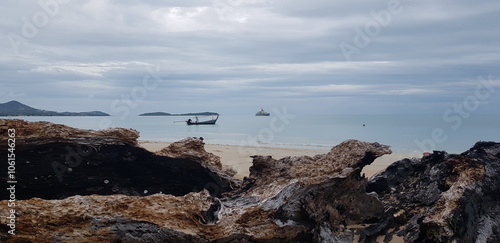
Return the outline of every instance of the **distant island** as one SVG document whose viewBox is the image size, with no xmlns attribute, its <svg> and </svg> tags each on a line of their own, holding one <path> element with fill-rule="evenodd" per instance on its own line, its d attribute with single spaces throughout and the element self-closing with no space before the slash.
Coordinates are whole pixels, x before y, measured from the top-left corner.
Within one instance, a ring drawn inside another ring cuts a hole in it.
<svg viewBox="0 0 500 243">
<path fill-rule="evenodd" d="M 192 113 L 174 114 L 163 112 L 153 112 L 149 113 L 145 113 L 138 115 L 141 116 L 212 116 L 219 115 L 218 113 L 214 112 L 204 112 Z"/>
<path fill-rule="evenodd" d="M 60 112 L 43 110 L 34 108 L 23 104 L 14 100 L 6 103 L 0 104 L 0 116 L 111 116 L 108 114 L 100 111 L 78 112 Z"/>
</svg>

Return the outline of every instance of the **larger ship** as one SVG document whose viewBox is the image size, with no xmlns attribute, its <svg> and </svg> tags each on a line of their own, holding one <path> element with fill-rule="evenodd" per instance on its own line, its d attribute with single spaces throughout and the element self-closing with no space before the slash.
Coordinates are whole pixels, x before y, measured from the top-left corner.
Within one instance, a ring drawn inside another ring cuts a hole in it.
<svg viewBox="0 0 500 243">
<path fill-rule="evenodd" d="M 270 116 L 270 113 L 263 110 L 263 107 L 260 111 L 255 114 L 255 116 Z"/>
</svg>

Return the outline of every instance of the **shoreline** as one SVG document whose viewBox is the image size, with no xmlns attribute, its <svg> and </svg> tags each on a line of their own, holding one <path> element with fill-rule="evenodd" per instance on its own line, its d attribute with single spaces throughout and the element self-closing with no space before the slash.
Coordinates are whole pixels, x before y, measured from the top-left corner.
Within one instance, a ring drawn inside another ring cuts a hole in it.
<svg viewBox="0 0 500 243">
<path fill-rule="evenodd" d="M 293 148 L 280 147 L 252 146 L 229 145 L 217 144 L 205 144 L 205 150 L 220 157 L 222 164 L 231 166 L 234 170 L 238 171 L 234 178 L 242 179 L 244 177 L 249 175 L 249 168 L 252 164 L 253 159 L 250 157 L 256 155 L 271 156 L 275 159 L 279 159 L 290 156 L 313 156 L 329 152 L 331 148 L 327 149 L 315 149 Z M 402 159 L 411 157 L 411 154 L 399 153 L 394 153 L 377 158 L 372 164 L 371 164 L 364 167 L 361 173 L 364 173 L 366 177 L 370 177 L 375 174 L 381 171 L 394 162 Z M 144 140 L 138 140 L 138 145 L 151 152 L 156 152 L 170 145 L 173 142 L 168 142 Z"/>
</svg>

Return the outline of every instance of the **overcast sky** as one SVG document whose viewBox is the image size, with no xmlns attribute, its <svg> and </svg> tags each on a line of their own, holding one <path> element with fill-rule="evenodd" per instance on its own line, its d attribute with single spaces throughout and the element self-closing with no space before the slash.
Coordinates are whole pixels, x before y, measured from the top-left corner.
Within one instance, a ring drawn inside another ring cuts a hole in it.
<svg viewBox="0 0 500 243">
<path fill-rule="evenodd" d="M 187 0 L 180 1 L 125 0 L 3 0 L 0 12 L 0 103 L 15 100 L 37 108 L 60 111 L 81 111 L 100 110 L 118 116 L 127 109 L 132 114 L 155 111 L 176 112 L 214 111 L 224 114 L 253 114 L 262 107 L 270 111 L 285 107 L 295 114 L 331 114 L 442 113 L 455 106 L 465 105 L 465 112 L 500 114 L 500 2 L 459 0 L 425 1 L 395 0 L 376 1 L 328 0 Z"/>
</svg>

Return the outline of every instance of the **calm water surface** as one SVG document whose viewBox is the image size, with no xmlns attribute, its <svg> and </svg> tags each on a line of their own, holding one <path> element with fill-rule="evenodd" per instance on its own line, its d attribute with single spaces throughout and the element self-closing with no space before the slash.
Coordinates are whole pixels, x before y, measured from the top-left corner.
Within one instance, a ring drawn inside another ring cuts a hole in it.
<svg viewBox="0 0 500 243">
<path fill-rule="evenodd" d="M 406 153 L 436 150 L 444 150 L 454 153 L 465 151 L 478 141 L 500 141 L 500 115 L 473 115 L 468 118 L 461 119 L 461 125 L 456 122 L 446 122 L 441 115 L 327 115 L 305 116 L 297 115 L 293 118 L 280 117 L 272 115 L 268 117 L 244 116 L 221 115 L 216 125 L 196 126 L 187 126 L 184 121 L 190 117 L 148 117 L 130 116 L 125 119 L 118 117 L 18 117 L 30 121 L 47 121 L 85 129 L 98 129 L 110 126 L 115 127 L 133 128 L 140 132 L 140 140 L 147 140 L 172 142 L 188 137 L 203 137 L 207 143 L 212 144 L 247 145 L 327 149 L 347 139 L 355 139 L 389 145 L 394 152 Z"/>
</svg>

